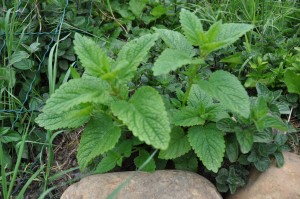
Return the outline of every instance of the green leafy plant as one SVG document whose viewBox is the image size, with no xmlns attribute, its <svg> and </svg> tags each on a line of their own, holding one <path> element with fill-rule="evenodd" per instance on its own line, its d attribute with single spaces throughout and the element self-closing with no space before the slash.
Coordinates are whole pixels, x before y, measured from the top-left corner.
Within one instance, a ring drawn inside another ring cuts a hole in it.
<svg viewBox="0 0 300 199">
<path fill-rule="evenodd" d="M 279 166 L 283 164 L 282 151 L 286 149 L 285 145 L 287 133 L 293 131 L 289 125 L 281 120 L 280 115 L 287 110 L 278 102 L 281 92 L 270 92 L 263 84 L 257 84 L 258 97 L 250 97 L 237 77 L 223 70 L 210 71 L 207 67 L 206 60 L 211 53 L 231 45 L 252 29 L 253 25 L 216 22 L 205 31 L 199 18 L 189 10 L 181 9 L 180 20 L 184 34 L 172 30 L 155 28 L 155 33 L 145 35 L 130 41 L 122 47 L 115 59 L 107 55 L 106 51 L 98 46 L 96 42 L 88 38 L 75 33 L 74 48 L 85 70 L 82 77 L 70 80 L 59 87 L 47 101 L 42 113 L 35 119 L 37 123 L 48 130 L 55 130 L 65 128 L 76 128 L 85 126 L 82 134 L 77 156 L 80 167 L 82 171 L 92 165 L 97 172 L 105 172 L 122 165 L 126 158 L 133 157 L 136 168 L 141 167 L 142 163 L 150 157 L 149 146 L 160 150 L 159 154 L 145 166 L 143 170 L 152 171 L 159 167 L 164 168 L 166 162 L 161 160 L 173 160 L 175 168 L 196 171 L 198 167 L 198 158 L 208 171 L 219 174 L 217 181 L 221 190 L 234 192 L 236 188 L 245 184 L 245 172 L 241 172 L 236 176 L 234 167 L 222 168 L 225 162 L 232 164 L 248 165 L 252 164 L 261 171 L 265 170 L 270 164 L 271 158 L 275 157 Z M 150 69 L 153 71 L 152 82 L 145 76 L 143 81 L 149 83 L 130 90 L 130 86 L 136 75 L 144 75 L 136 72 L 140 70 L 139 66 L 149 58 L 148 53 L 158 40 L 163 42 L 165 47 Z M 173 81 L 177 81 L 181 87 L 174 89 L 176 94 L 169 92 Z M 139 16 L 140 10 L 134 8 L 135 15 Z M 279 133 L 274 134 L 272 129 L 277 129 Z"/>
<path fill-rule="evenodd" d="M 149 50 L 155 43 L 159 35 L 169 46 L 158 58 L 153 67 L 154 75 L 165 74 L 183 65 L 191 64 L 190 69 L 189 84 L 185 95 L 184 104 L 187 100 L 189 105 L 183 108 L 176 114 L 180 117 L 194 117 L 194 122 L 188 119 L 186 124 L 182 118 L 175 118 L 175 126 L 179 121 L 179 126 L 186 126 L 203 125 L 206 120 L 215 121 L 227 115 L 225 108 L 246 117 L 249 115 L 249 97 L 239 82 L 237 78 L 224 71 L 218 71 L 212 74 L 209 81 L 201 81 L 194 85 L 193 93 L 191 93 L 194 77 L 198 71 L 205 56 L 211 52 L 231 44 L 246 32 L 253 27 L 245 24 L 223 24 L 219 22 L 213 25 L 208 31 L 204 32 L 199 19 L 187 10 L 182 10 L 181 15 L 182 26 L 188 40 L 178 32 L 157 29 L 157 34 L 148 34 L 130 42 L 121 49 L 116 60 L 111 59 L 91 39 L 75 34 L 75 51 L 86 70 L 82 78 L 72 80 L 62 85 L 48 101 L 36 121 L 42 126 L 49 130 L 53 130 L 61 128 L 75 128 L 87 123 L 79 146 L 78 159 L 81 168 L 85 168 L 94 158 L 113 148 L 120 138 L 123 125 L 142 141 L 149 145 L 162 150 L 167 150 L 169 145 L 171 128 L 164 103 L 162 98 L 156 90 L 148 86 L 139 87 L 128 99 L 128 89 L 126 85 L 133 77 L 137 68 L 146 57 Z M 189 142 L 207 168 L 216 172 L 221 165 L 225 147 L 223 133 L 216 128 L 215 124 L 209 124 L 204 126 L 194 126 L 189 131 Z M 192 44 L 200 46 L 201 52 L 201 57 L 193 58 L 195 51 Z M 193 95 L 206 98 L 209 102 L 205 103 L 198 99 L 192 99 Z M 178 65 L 170 69 L 164 62 L 173 67 L 177 60 Z M 228 81 L 226 87 L 218 83 Z M 214 103 L 212 97 L 220 101 L 220 103 Z M 237 96 L 232 92 L 238 90 Z M 177 59 L 169 60 L 171 56 Z M 179 153 L 186 153 L 179 149 Z M 214 151 L 209 155 L 208 151 Z M 228 31 L 233 34 L 228 35 Z M 203 141 L 206 145 L 202 145 Z"/>
<path fill-rule="evenodd" d="M 86 70 L 82 78 L 72 80 L 62 85 L 48 101 L 43 110 L 44 111 L 36 120 L 40 125 L 45 127 L 50 130 L 62 128 L 75 128 L 80 126 L 87 122 L 80 144 L 78 154 L 78 160 L 81 168 L 85 168 L 94 158 L 113 148 L 118 141 L 121 135 L 121 126 L 126 125 L 133 134 L 146 143 L 160 149 L 166 149 L 170 139 L 170 126 L 166 111 L 161 97 L 155 89 L 145 86 L 140 88 L 128 99 L 128 90 L 126 83 L 132 79 L 137 68 L 146 57 L 149 50 L 154 44 L 158 36 L 149 34 L 133 40 L 124 46 L 119 53 L 117 60 L 111 59 L 91 40 L 77 34 L 75 37 L 75 50 Z"/>
</svg>

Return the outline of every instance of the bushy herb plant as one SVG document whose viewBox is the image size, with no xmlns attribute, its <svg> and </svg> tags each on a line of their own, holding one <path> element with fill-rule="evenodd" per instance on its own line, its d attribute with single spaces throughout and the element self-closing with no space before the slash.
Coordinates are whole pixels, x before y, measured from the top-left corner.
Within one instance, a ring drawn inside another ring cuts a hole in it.
<svg viewBox="0 0 300 199">
<path fill-rule="evenodd" d="M 98 172 L 106 172 L 117 166 L 121 166 L 126 159 L 134 158 L 134 164 L 138 168 L 149 158 L 151 148 L 160 150 L 158 156 L 151 160 L 143 169 L 149 171 L 164 167 L 166 160 L 172 160 L 175 168 L 192 170 L 197 171 L 200 159 L 202 165 L 216 177 L 216 182 L 220 191 L 235 191 L 237 187 L 244 185 L 247 174 L 244 165 L 253 165 L 260 171 L 266 170 L 270 165 L 272 158 L 276 159 L 278 167 L 283 165 L 283 158 L 282 151 L 286 149 L 287 134 L 293 132 L 293 128 L 283 121 L 280 116 L 286 111 L 286 106 L 278 101 L 281 92 L 271 92 L 262 84 L 257 84 L 257 90 L 258 96 L 249 96 L 247 92 L 237 77 L 223 70 L 210 70 L 205 62 L 211 53 L 227 47 L 240 39 L 243 35 L 252 30 L 253 26 L 248 24 L 216 22 L 205 31 L 198 16 L 183 8 L 179 16 L 183 33 L 173 30 L 154 28 L 154 33 L 144 35 L 138 38 L 133 39 L 123 46 L 116 56 L 108 56 L 106 50 L 101 48 L 94 40 L 75 33 L 74 48 L 85 70 L 83 77 L 77 77 L 61 85 L 47 101 L 42 113 L 35 119 L 37 123 L 48 130 L 84 127 L 77 155 L 78 161 L 81 169 L 93 168 Z M 149 57 L 149 53 L 157 45 L 162 46 L 161 52 L 154 62 Z M 153 74 L 147 77 L 139 72 L 141 63 L 145 68 L 147 60 Z M 133 79 L 138 75 L 148 84 L 131 88 Z M 171 81 L 179 83 L 179 87 L 170 92 Z M 148 83 L 149 77 L 152 82 Z"/>
</svg>

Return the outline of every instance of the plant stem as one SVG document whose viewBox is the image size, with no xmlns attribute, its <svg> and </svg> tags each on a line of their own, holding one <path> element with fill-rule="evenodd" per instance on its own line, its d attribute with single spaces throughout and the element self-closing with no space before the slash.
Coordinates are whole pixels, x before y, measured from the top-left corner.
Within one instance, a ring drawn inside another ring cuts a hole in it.
<svg viewBox="0 0 300 199">
<path fill-rule="evenodd" d="M 5 168 L 4 155 L 1 140 L 0 143 L 0 156 L 1 168 L 2 184 L 2 191 L 3 189 L 2 194 L 4 195 L 2 195 L 4 199 L 8 198 L 7 197 L 7 184 L 6 177 Z"/>
<path fill-rule="evenodd" d="M 188 87 L 185 93 L 182 103 L 183 106 L 185 106 L 190 92 L 191 90 L 192 84 L 193 86 L 194 79 L 197 73 L 201 66 L 200 64 L 196 65 L 191 65 L 190 70 L 192 70 L 188 73 L 190 73 L 188 77 Z"/>
<path fill-rule="evenodd" d="M 11 195 L 14 184 L 15 183 L 18 172 L 18 169 L 20 165 L 22 156 L 24 149 L 25 144 L 27 135 L 27 134 L 28 133 L 24 134 L 22 139 L 21 144 L 19 148 L 17 159 L 17 160 L 14 170 L 11 182 L 10 183 L 8 192 L 7 197 L 9 197 Z"/>
</svg>

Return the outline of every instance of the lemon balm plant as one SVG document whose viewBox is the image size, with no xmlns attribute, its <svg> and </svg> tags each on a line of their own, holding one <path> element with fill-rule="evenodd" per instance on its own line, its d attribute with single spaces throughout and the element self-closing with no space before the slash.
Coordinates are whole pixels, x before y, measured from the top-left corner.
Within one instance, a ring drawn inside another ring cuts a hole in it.
<svg viewBox="0 0 300 199">
<path fill-rule="evenodd" d="M 269 99 L 266 89 L 260 97 L 251 99 L 237 77 L 223 70 L 217 70 L 211 73 L 208 79 L 203 78 L 200 71 L 205 64 L 208 54 L 232 44 L 253 28 L 253 25 L 216 22 L 205 32 L 200 20 L 191 12 L 183 9 L 180 14 L 180 20 L 184 35 L 179 32 L 166 29 L 155 29 L 154 34 L 147 34 L 128 42 L 119 52 L 116 59 L 112 58 L 91 39 L 75 33 L 74 49 L 85 69 L 82 77 L 70 80 L 59 87 L 47 101 L 42 113 L 35 119 L 37 123 L 48 130 L 84 127 L 77 156 L 80 167 L 83 171 L 101 155 L 100 162 L 96 167 L 99 172 L 104 172 L 113 169 L 116 165 L 121 166 L 124 159 L 130 157 L 133 151 L 138 151 L 139 156 L 133 160 L 138 168 L 149 155 L 146 148 L 134 147 L 143 143 L 160 150 L 158 158 L 175 161 L 187 154 L 196 154 L 206 168 L 215 173 L 221 168 L 224 156 L 233 163 L 238 161 L 239 155 L 249 155 L 254 146 L 268 141 L 259 140 L 257 136 L 272 128 L 287 131 L 288 127 L 280 118 L 270 107 L 276 99 Z M 149 51 L 155 44 L 157 40 L 162 40 L 166 47 L 156 60 L 152 68 L 154 79 L 173 73 L 181 73 L 187 78 L 187 86 L 179 91 L 183 94 L 178 98 L 179 105 L 175 107 L 168 103 L 168 99 L 152 86 L 141 86 L 133 91 L 129 91 L 128 84 L 134 77 L 139 66 L 148 60 Z M 151 160 L 146 170 L 155 170 L 155 162 Z M 260 156 L 253 154 L 253 163 L 259 164 Z M 225 190 L 228 182 L 219 181 L 219 186 Z M 272 153 L 267 154 L 265 158 L 276 152 L 280 155 L 281 149 L 276 148 Z M 270 142 L 274 142 L 271 134 Z M 222 170 L 222 174 L 227 173 Z"/>
</svg>

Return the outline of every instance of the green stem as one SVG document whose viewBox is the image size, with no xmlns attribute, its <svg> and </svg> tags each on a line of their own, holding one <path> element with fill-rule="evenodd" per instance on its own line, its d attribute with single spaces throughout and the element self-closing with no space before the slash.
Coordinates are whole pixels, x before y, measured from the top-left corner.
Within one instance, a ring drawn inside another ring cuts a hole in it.
<svg viewBox="0 0 300 199">
<path fill-rule="evenodd" d="M 19 170 L 18 169 L 21 163 L 22 155 L 24 151 L 24 149 L 26 142 L 27 135 L 31 133 L 36 128 L 33 128 L 29 133 L 29 129 L 31 122 L 31 115 L 24 133 L 22 137 L 21 143 L 19 148 L 17 156 L 17 160 L 14 168 L 13 175 L 10 182 L 8 192 L 7 197 L 10 197 L 11 194 L 16 180 L 17 175 Z"/>
<path fill-rule="evenodd" d="M 188 77 L 188 87 L 185 93 L 182 103 L 183 106 L 185 106 L 189 95 L 191 90 L 192 84 L 193 86 L 194 79 L 197 73 L 201 66 L 200 64 L 198 65 L 191 65 L 190 71 L 191 70 L 189 73 L 190 73 Z"/>
<path fill-rule="evenodd" d="M 51 167 L 53 162 L 53 158 L 54 154 L 53 153 L 53 148 L 51 140 L 52 134 L 52 132 L 51 131 L 47 131 L 48 150 L 47 164 L 46 169 L 45 176 L 44 191 L 48 190 L 47 189 L 48 181 L 50 173 Z"/>
<path fill-rule="evenodd" d="M 12 178 L 10 183 L 8 192 L 7 197 L 9 197 L 11 195 L 12 191 L 13 188 L 15 183 L 18 172 L 18 169 L 21 163 L 22 156 L 24 149 L 26 139 L 27 135 L 27 133 L 23 135 L 20 147 L 18 153 L 17 160 L 14 170 Z"/>
<path fill-rule="evenodd" d="M 6 178 L 5 167 L 4 156 L 3 149 L 1 141 L 0 142 L 0 154 L 1 168 L 2 184 L 2 194 L 4 195 L 2 195 L 4 199 L 8 198 L 7 197 L 7 183 Z"/>
</svg>

